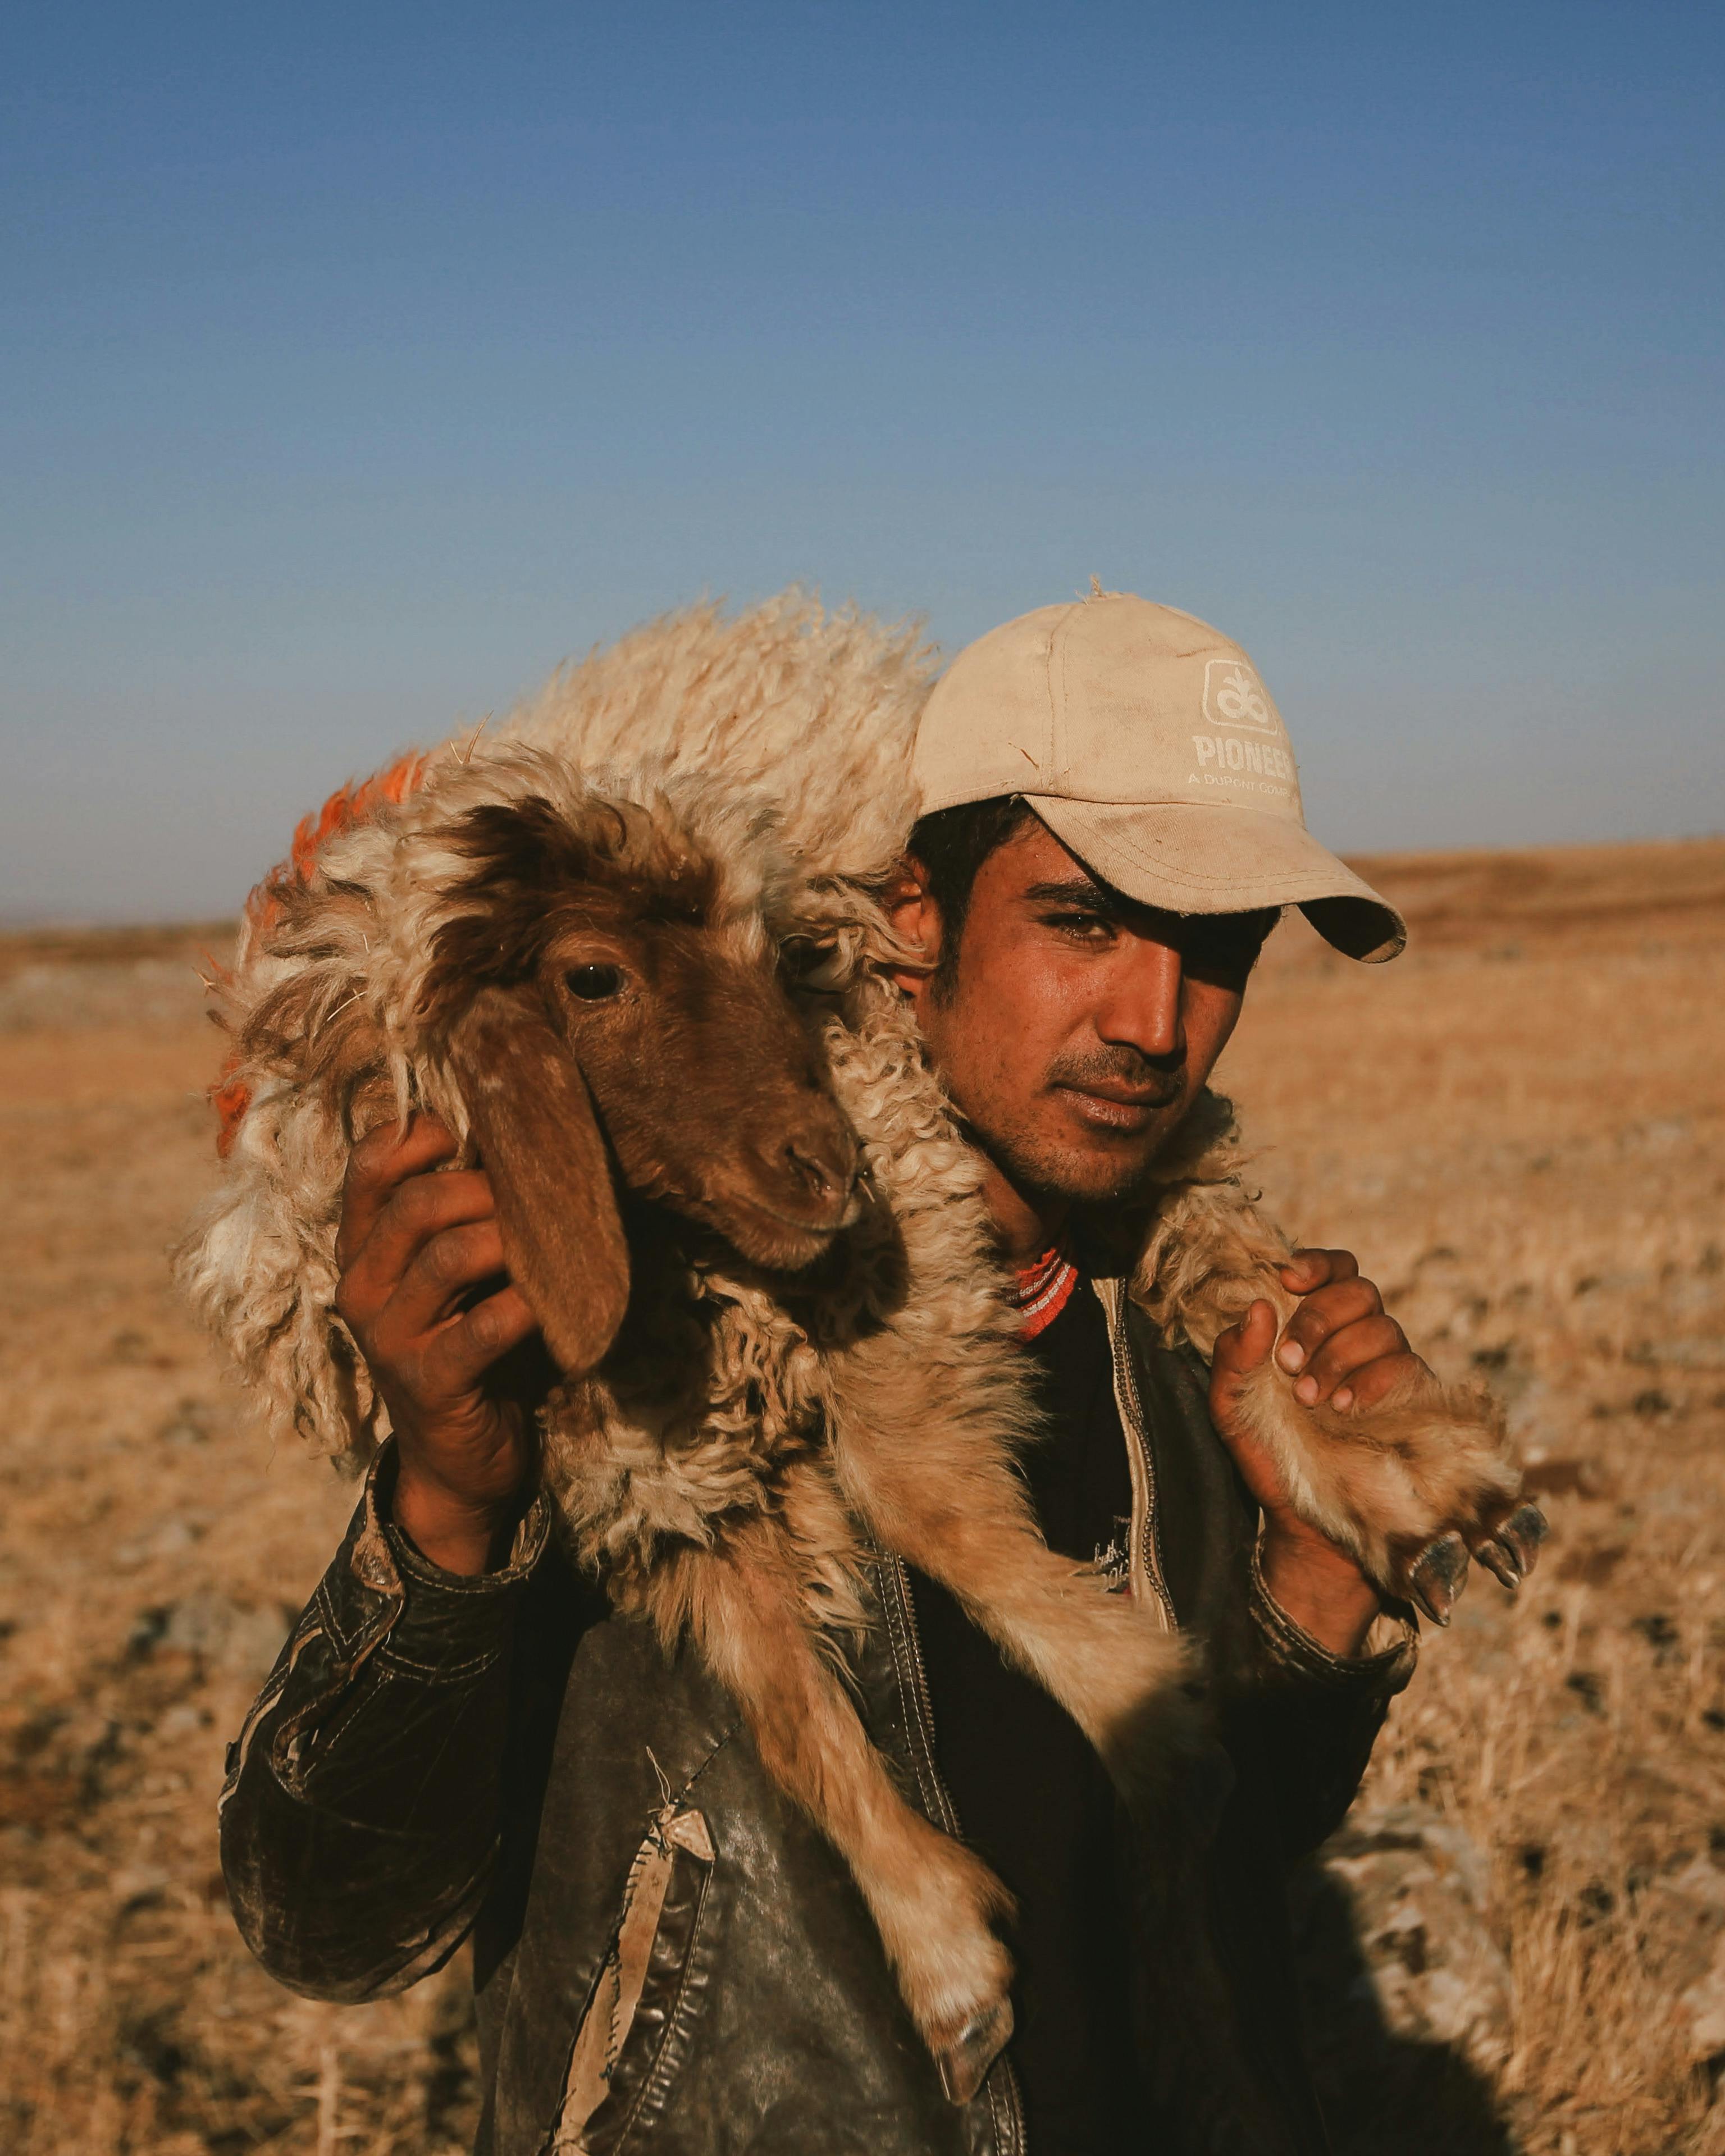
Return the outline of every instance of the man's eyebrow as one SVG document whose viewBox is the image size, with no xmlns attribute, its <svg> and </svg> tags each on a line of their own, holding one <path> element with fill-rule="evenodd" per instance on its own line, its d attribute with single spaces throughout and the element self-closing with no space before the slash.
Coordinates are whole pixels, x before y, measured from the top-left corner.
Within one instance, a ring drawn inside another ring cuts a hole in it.
<svg viewBox="0 0 1725 2156">
<path fill-rule="evenodd" d="M 1076 876 L 1040 882 L 1027 886 L 1024 896 L 1034 902 L 1077 904 L 1099 912 L 1121 913 L 1128 904 L 1107 887 L 1086 876 Z"/>
</svg>

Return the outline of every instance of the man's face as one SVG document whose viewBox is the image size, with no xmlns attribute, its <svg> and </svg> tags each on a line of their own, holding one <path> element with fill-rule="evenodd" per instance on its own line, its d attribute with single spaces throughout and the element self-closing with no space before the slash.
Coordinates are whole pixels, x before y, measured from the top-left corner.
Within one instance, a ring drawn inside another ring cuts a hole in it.
<svg viewBox="0 0 1725 2156">
<path fill-rule="evenodd" d="M 1246 978 L 1272 915 L 1179 916 L 1135 905 L 1097 880 L 1034 816 L 981 865 L 963 929 L 955 978 L 948 983 L 904 975 L 938 1070 L 983 1151 L 1014 1188 L 1032 1200 L 1087 1206 L 1115 1204 L 1142 1191 L 1157 1154 L 1205 1082 L 1239 1016 Z M 937 908 L 927 895 L 901 907 L 899 918 L 933 955 L 941 932 Z"/>
</svg>

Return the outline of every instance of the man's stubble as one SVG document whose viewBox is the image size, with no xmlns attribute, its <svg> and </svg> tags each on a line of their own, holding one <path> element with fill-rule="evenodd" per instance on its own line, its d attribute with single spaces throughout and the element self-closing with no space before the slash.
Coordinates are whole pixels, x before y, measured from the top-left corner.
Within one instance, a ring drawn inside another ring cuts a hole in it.
<svg viewBox="0 0 1725 2156">
<path fill-rule="evenodd" d="M 1149 1095 L 1157 1118 L 1154 1127 L 1112 1157 L 1100 1143 L 1089 1148 L 1038 1129 L 1034 1116 L 1018 1122 L 964 1115 L 968 1135 L 1016 1188 L 1034 1203 L 1074 1207 L 1087 1214 L 1133 1209 L 1148 1196 L 1155 1186 L 1157 1162 L 1191 1108 L 1191 1096 L 1183 1059 L 1178 1067 L 1151 1063 L 1131 1049 L 1098 1047 L 1089 1051 L 1073 1050 L 1057 1057 L 1045 1075 L 1037 1097 L 1048 1097 L 1065 1086 L 1080 1090 L 1099 1084 L 1125 1084 Z"/>
</svg>

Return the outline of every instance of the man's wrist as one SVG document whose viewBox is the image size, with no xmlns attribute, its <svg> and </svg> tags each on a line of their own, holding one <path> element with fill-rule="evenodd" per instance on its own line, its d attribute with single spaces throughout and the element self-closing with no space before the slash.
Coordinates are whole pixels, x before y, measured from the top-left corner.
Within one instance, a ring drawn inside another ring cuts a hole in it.
<svg viewBox="0 0 1725 2156">
<path fill-rule="evenodd" d="M 1359 1658 L 1383 1605 L 1377 1590 L 1347 1552 L 1303 1527 L 1293 1529 L 1267 1522 L 1259 1552 L 1260 1574 L 1266 1591 L 1292 1622 L 1333 1655 L 1345 1660 Z"/>
<path fill-rule="evenodd" d="M 391 1520 L 428 1562 L 444 1572 L 470 1576 L 500 1568 L 507 1563 L 513 1536 L 526 1508 L 529 1494 L 525 1489 L 501 1502 L 476 1504 L 430 1478 L 416 1474 L 403 1462 L 398 1474 L 390 1507 Z"/>
</svg>

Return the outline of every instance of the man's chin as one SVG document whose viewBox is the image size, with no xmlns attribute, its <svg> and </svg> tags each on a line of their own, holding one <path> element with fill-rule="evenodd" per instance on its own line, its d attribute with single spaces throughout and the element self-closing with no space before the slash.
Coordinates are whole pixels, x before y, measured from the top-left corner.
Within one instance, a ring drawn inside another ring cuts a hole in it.
<svg viewBox="0 0 1725 2156">
<path fill-rule="evenodd" d="M 1073 1173 L 1063 1178 L 1050 1192 L 1076 1208 L 1091 1211 L 1104 1212 L 1142 1203 L 1155 1188 L 1154 1158 L 1127 1166 L 1122 1163 L 1093 1163 L 1084 1173 Z"/>
<path fill-rule="evenodd" d="M 1142 1200 L 1155 1188 L 1155 1164 L 1168 1133 L 1158 1132 L 1153 1142 L 1139 1141 L 1132 1146 L 996 1144 L 989 1148 L 1014 1186 L 1034 1200 L 1091 1210 L 1105 1210 Z"/>
</svg>

